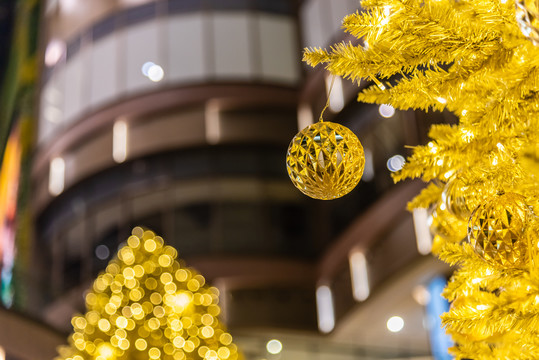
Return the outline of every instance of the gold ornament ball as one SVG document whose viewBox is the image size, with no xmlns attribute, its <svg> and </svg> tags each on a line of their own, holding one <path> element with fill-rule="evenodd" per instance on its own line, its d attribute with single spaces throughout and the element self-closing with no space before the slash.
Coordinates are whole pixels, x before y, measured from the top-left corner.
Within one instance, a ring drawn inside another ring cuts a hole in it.
<svg viewBox="0 0 539 360">
<path fill-rule="evenodd" d="M 472 187 L 470 183 L 458 174 L 449 180 L 444 188 L 442 195 L 442 199 L 449 213 L 461 220 L 468 221 L 473 211 L 479 206 L 486 196 L 485 195 L 483 190 L 478 186 Z"/>
<path fill-rule="evenodd" d="M 466 223 L 460 220 L 448 212 L 444 202 L 436 205 L 428 217 L 428 223 L 430 231 L 434 236 L 438 236 L 447 241 L 460 241 L 466 237 Z"/>
<path fill-rule="evenodd" d="M 475 252 L 490 264 L 496 266 L 504 268 L 519 267 L 525 264 L 527 255 L 527 246 L 524 234 L 526 225 L 530 218 L 531 212 L 527 204 L 524 196 L 514 193 L 506 193 L 504 194 L 495 196 L 475 209 L 469 221 L 468 228 L 468 239 Z"/>
<path fill-rule="evenodd" d="M 307 127 L 298 133 L 292 140 L 288 148 L 286 161 L 288 174 L 294 185 L 306 195 L 316 199 L 329 200 L 341 197 L 353 190 L 360 180 L 364 170 L 365 161 L 363 147 L 354 133 L 346 127 L 336 123 L 322 121 Z"/>
</svg>

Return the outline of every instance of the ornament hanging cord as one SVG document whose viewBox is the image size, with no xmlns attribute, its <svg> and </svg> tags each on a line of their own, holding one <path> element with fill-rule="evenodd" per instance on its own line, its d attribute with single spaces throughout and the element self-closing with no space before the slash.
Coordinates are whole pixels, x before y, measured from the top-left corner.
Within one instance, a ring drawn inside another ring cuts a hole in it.
<svg viewBox="0 0 539 360">
<path fill-rule="evenodd" d="M 335 77 L 336 79 L 337 75 L 332 75 L 333 77 L 330 86 L 327 96 L 327 100 L 325 105 L 321 112 L 319 119 L 320 122 L 323 122 L 323 115 L 325 111 L 328 107 L 330 103 L 330 99 L 331 93 L 334 85 Z"/>
</svg>

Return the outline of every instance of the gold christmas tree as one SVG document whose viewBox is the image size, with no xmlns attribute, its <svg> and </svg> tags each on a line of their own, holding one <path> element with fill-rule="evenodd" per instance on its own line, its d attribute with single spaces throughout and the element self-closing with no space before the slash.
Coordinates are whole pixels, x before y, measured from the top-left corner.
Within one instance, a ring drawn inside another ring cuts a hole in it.
<svg viewBox="0 0 539 360">
<path fill-rule="evenodd" d="M 218 289 L 205 285 L 204 277 L 176 261 L 177 251 L 169 246 L 164 246 L 163 240 L 152 232 L 136 227 L 124 246 L 119 250 L 117 259 L 111 261 L 104 272 L 98 276 L 86 298 L 87 310 L 85 315 L 72 317 L 74 332 L 69 339 L 70 345 L 60 348 L 58 360 L 146 360 L 150 359 L 191 360 L 236 360 L 241 358 L 231 336 L 219 320 Z"/>
<path fill-rule="evenodd" d="M 451 351 L 458 359 L 539 359 L 539 267 L 537 256 L 539 238 L 537 221 L 539 192 L 539 57 L 536 1 L 519 0 L 399 0 L 362 0 L 363 11 L 347 16 L 343 22 L 344 29 L 358 38 L 358 43 L 338 43 L 328 50 L 316 48 L 307 50 L 303 59 L 311 65 L 324 64 L 330 72 L 353 80 L 368 79 L 375 84 L 360 93 L 357 100 L 371 103 L 390 104 L 399 109 L 449 110 L 459 117 L 458 125 L 433 125 L 429 134 L 432 140 L 427 145 L 415 147 L 404 168 L 394 176 L 396 182 L 408 178 L 420 178 L 430 184 L 409 204 L 411 208 L 433 208 L 431 229 L 435 232 L 434 251 L 445 261 L 459 267 L 452 277 L 443 295 L 452 302 L 450 311 L 443 316 L 443 323 L 456 342 Z"/>
</svg>

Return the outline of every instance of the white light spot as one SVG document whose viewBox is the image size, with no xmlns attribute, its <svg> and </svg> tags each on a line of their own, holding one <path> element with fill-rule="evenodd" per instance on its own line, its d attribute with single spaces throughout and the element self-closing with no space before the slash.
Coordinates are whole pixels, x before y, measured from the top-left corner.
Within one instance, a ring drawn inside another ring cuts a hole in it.
<svg viewBox="0 0 539 360">
<path fill-rule="evenodd" d="M 153 62 L 149 61 L 147 62 L 146 62 L 142 65 L 141 70 L 142 74 L 147 77 L 149 76 L 149 74 L 148 72 L 151 67 L 155 65 Z"/>
<path fill-rule="evenodd" d="M 48 186 L 50 194 L 55 196 L 60 194 L 64 190 L 65 180 L 65 162 L 63 158 L 59 157 L 56 157 L 51 160 L 49 170 L 49 186 Z"/>
<path fill-rule="evenodd" d="M 283 347 L 281 342 L 279 340 L 273 339 L 269 341 L 268 341 L 266 345 L 266 347 L 267 351 L 271 354 L 279 354 L 282 350 Z"/>
<path fill-rule="evenodd" d="M 420 305 L 425 306 L 430 302 L 430 298 L 431 296 L 428 290 L 422 285 L 416 285 L 412 291 L 412 296 L 416 302 Z"/>
<path fill-rule="evenodd" d="M 465 116 L 466 115 L 468 111 L 466 110 L 462 110 L 461 114 L 463 115 L 461 116 Z"/>
<path fill-rule="evenodd" d="M 399 316 L 392 316 L 392 317 L 388 319 L 386 325 L 389 331 L 394 332 L 399 332 L 403 329 L 404 325 L 404 320 Z"/>
<path fill-rule="evenodd" d="M 0 346 L 0 360 L 6 360 L 6 354 L 4 348 Z"/>
<path fill-rule="evenodd" d="M 342 81 L 341 77 L 332 75 L 328 75 L 325 80 L 326 86 L 326 92 L 329 97 L 329 109 L 336 113 L 341 111 L 344 107 L 344 97 Z"/>
<path fill-rule="evenodd" d="M 105 260 L 109 258 L 110 254 L 110 251 L 108 247 L 104 245 L 98 245 L 95 250 L 95 254 L 97 258 L 101 260 Z"/>
<path fill-rule="evenodd" d="M 352 282 L 353 294 L 354 298 L 358 301 L 363 301 L 367 299 L 370 293 L 368 275 L 368 271 L 367 262 L 364 253 L 358 250 L 350 253 L 349 260 Z"/>
<path fill-rule="evenodd" d="M 61 40 L 57 39 L 52 39 L 48 44 L 46 48 L 45 53 L 44 61 L 46 66 L 51 67 L 57 64 L 64 55 L 66 50 L 65 42 Z"/>
<path fill-rule="evenodd" d="M 385 118 L 389 118 L 393 116 L 395 114 L 395 110 L 391 105 L 385 104 L 383 104 L 379 106 L 379 112 L 381 116 Z"/>
<path fill-rule="evenodd" d="M 332 331 L 335 325 L 334 309 L 333 305 L 333 301 L 331 289 L 328 286 L 324 285 L 317 288 L 316 292 L 318 323 L 319 330 L 324 333 L 328 333 Z"/>
<path fill-rule="evenodd" d="M 164 77 L 164 71 L 162 67 L 158 65 L 154 64 L 148 70 L 148 77 L 151 81 L 156 82 L 157 82 L 161 81 Z"/>
<path fill-rule="evenodd" d="M 61 122 L 63 114 L 62 110 L 57 107 L 50 105 L 49 105 L 44 108 L 43 113 L 44 118 L 49 122 L 55 124 L 57 124 Z"/>
<path fill-rule="evenodd" d="M 220 110 L 218 102 L 214 100 L 211 100 L 206 103 L 205 110 L 205 131 L 206 139 L 209 144 L 215 144 L 219 142 L 221 137 L 220 116 Z"/>
<path fill-rule="evenodd" d="M 388 159 L 387 163 L 387 167 L 391 172 L 395 172 L 401 170 L 403 167 L 405 163 L 405 158 L 400 155 L 396 155 Z"/>
<path fill-rule="evenodd" d="M 113 159 L 118 163 L 124 162 L 127 157 L 127 139 L 128 133 L 127 135 L 128 130 L 126 122 L 122 120 L 119 120 L 114 123 L 113 130 Z"/>
<path fill-rule="evenodd" d="M 420 254 L 425 255 L 429 254 L 432 248 L 432 236 L 430 232 L 429 225 L 428 214 L 427 209 L 423 208 L 417 208 L 413 210 L 413 219 L 414 227 L 416 238 L 417 247 Z"/>
<path fill-rule="evenodd" d="M 444 162 L 443 159 L 439 159 L 438 161 L 437 159 L 436 165 L 438 166 L 442 166 Z"/>
<path fill-rule="evenodd" d="M 478 305 L 477 304 L 476 309 L 481 311 L 486 310 L 490 307 L 487 305 Z"/>
<path fill-rule="evenodd" d="M 446 104 L 447 102 L 447 100 L 445 98 L 441 97 L 437 97 L 436 100 L 442 104 Z"/>
</svg>

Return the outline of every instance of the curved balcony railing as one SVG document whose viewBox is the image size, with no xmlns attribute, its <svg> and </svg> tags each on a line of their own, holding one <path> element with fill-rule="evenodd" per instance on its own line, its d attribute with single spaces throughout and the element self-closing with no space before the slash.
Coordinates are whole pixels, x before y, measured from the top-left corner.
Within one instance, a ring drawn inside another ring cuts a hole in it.
<svg viewBox="0 0 539 360">
<path fill-rule="evenodd" d="M 41 99 L 38 141 L 41 145 L 52 139 L 57 131 L 110 104 L 145 93 L 177 86 L 225 82 L 243 82 L 290 86 L 296 86 L 300 78 L 300 70 L 297 19 L 297 6 L 295 2 L 282 0 L 206 1 L 168 0 L 148 3 L 112 14 L 83 31 L 67 42 L 65 54 L 57 64 L 46 71 Z"/>
</svg>

